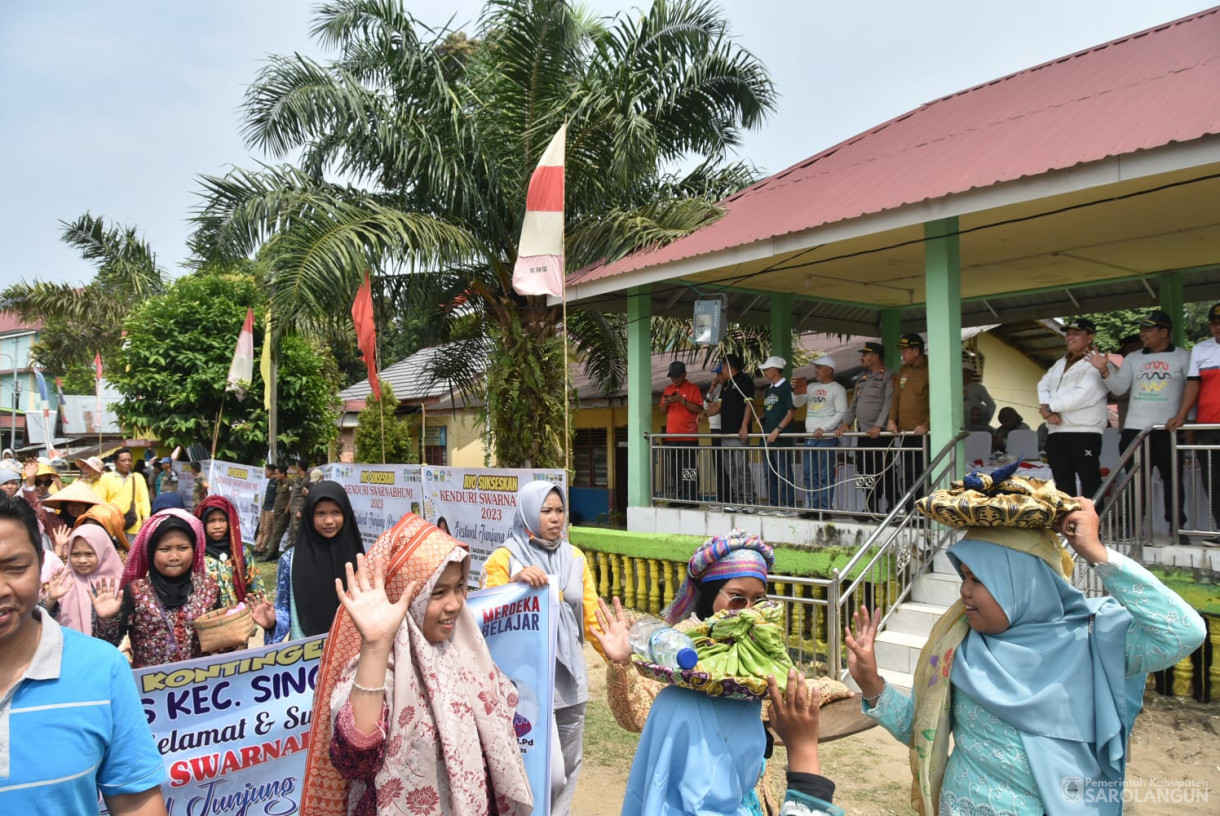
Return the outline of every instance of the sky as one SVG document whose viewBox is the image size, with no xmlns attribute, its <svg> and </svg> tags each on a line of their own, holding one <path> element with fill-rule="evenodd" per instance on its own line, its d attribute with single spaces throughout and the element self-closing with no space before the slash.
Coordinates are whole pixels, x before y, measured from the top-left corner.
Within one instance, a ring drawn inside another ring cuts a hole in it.
<svg viewBox="0 0 1220 816">
<path fill-rule="evenodd" d="M 3 0 L 0 9 L 0 154 L 7 157 L 0 175 L 0 287 L 25 279 L 84 283 L 95 270 L 60 239 L 61 224 L 87 212 L 140 230 L 169 274 L 181 274 L 199 189 L 198 178 L 274 159 L 245 146 L 239 111 L 245 91 L 270 54 L 300 53 L 323 60 L 328 56 L 308 35 L 315 3 L 304 0 L 110 0 Z M 981 3 L 976 0 L 876 0 L 848 4 L 813 0 L 719 0 L 738 42 L 760 58 L 770 71 L 780 94 L 776 113 L 759 129 L 748 133 L 738 155 L 771 174 L 936 98 L 1208 8 L 1216 0 L 1001 0 Z M 448 22 L 472 32 L 482 0 L 405 0 L 406 8 L 430 26 Z M 592 8 L 609 15 L 645 6 L 647 1 L 590 0 Z"/>
</svg>

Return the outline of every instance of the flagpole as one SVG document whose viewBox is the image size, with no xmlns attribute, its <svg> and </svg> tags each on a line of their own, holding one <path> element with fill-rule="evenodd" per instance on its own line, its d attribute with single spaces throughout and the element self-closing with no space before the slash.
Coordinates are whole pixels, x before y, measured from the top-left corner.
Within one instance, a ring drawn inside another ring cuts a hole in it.
<svg viewBox="0 0 1220 816">
<path fill-rule="evenodd" d="M 219 431 L 223 410 L 223 405 L 225 397 L 228 392 L 227 388 L 222 392 L 221 401 L 214 427 L 214 431 L 211 450 L 211 459 L 215 461 L 218 441 Z"/>
<path fill-rule="evenodd" d="M 574 475 L 571 466 L 570 395 L 570 367 L 568 363 L 568 336 L 566 290 L 566 281 L 562 296 L 563 358 L 564 386 L 563 396 L 564 400 L 564 466 L 567 479 L 570 485 Z"/>
</svg>

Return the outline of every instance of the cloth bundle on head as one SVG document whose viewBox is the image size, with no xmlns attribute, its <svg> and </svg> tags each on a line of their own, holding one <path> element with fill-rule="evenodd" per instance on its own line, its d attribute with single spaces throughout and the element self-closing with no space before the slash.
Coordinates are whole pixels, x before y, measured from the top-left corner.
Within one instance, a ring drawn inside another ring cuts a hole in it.
<svg viewBox="0 0 1220 816">
<path fill-rule="evenodd" d="M 244 560 L 244 551 L 241 538 L 239 518 L 235 507 L 228 499 L 218 495 L 210 495 L 198 504 L 194 513 L 204 527 L 205 554 L 218 559 L 227 558 L 232 565 L 233 573 L 234 594 L 239 603 L 243 601 L 247 593 L 248 574 Z M 226 541 L 214 542 L 206 535 L 207 516 L 213 512 L 224 513 L 228 523 L 228 537 Z"/>
<path fill-rule="evenodd" d="M 344 576 L 346 563 L 355 564 L 357 555 L 365 551 L 348 496 L 341 485 L 333 481 L 322 481 L 310 487 L 308 496 L 299 524 L 297 539 L 292 558 L 292 587 L 295 609 L 302 631 L 308 636 L 322 634 L 329 630 L 339 606 L 334 590 L 334 579 Z M 343 526 L 333 538 L 327 539 L 320 535 L 314 527 L 313 518 L 318 503 L 325 500 L 333 502 L 339 506 L 344 518 Z"/>
<path fill-rule="evenodd" d="M 93 581 L 104 579 L 117 580 L 121 577 L 124 566 L 107 532 L 99 526 L 90 524 L 75 529 L 70 536 L 68 550 L 70 566 L 72 549 L 80 540 L 89 546 L 97 557 L 97 568 L 91 573 L 83 576 L 71 570 L 71 586 L 60 600 L 60 611 L 56 619 L 63 625 L 92 636 L 92 621 L 93 609 L 91 597 L 91 585 Z"/>
<path fill-rule="evenodd" d="M 190 576 L 204 572 L 204 531 L 199 520 L 184 510 L 168 509 L 152 515 L 139 531 L 122 573 L 121 587 L 125 587 L 138 578 L 148 577 L 161 602 L 166 609 L 175 609 L 185 604 L 190 597 L 192 585 Z M 191 570 L 175 578 L 164 576 L 154 565 L 153 552 L 161 538 L 173 529 L 183 532 L 192 540 L 194 548 Z"/>
<path fill-rule="evenodd" d="M 1034 529 L 1053 527 L 1068 514 L 1081 508 L 1074 498 L 1056 489 L 1053 481 L 1011 476 L 1020 465 L 1018 461 L 989 475 L 975 472 L 952 484 L 949 489 L 937 491 L 916 501 L 917 510 L 932 519 L 952 527 L 1008 527 Z"/>
<path fill-rule="evenodd" d="M 432 739 L 444 747 L 441 764 L 429 760 L 412 767 L 431 778 L 411 778 L 412 789 L 441 789 L 444 775 L 455 816 L 475 816 L 464 804 L 478 799 L 476 787 L 487 780 L 496 798 L 494 812 L 509 816 L 522 816 L 532 811 L 532 797 L 512 724 L 517 698 L 511 684 L 494 665 L 473 613 L 464 605 L 450 640 L 431 645 L 420 627 L 434 586 L 447 564 L 468 559 L 466 546 L 417 516 L 409 514 L 380 536 L 366 558 L 366 569 L 384 568 L 386 598 L 396 603 L 411 582 L 417 582 L 416 594 L 394 644 L 394 665 L 409 668 L 395 673 L 385 701 L 390 710 L 387 742 L 391 742 L 402 712 L 431 727 L 417 727 L 415 739 Z M 338 816 L 347 812 L 349 784 L 330 762 L 333 720 L 332 700 L 336 687 L 351 687 L 362 638 L 345 610 L 340 607 L 330 631 L 318 673 L 301 810 L 314 816 Z M 400 765 L 410 746 L 402 745 L 400 753 L 389 752 L 376 777 L 380 795 L 391 779 L 407 777 Z"/>
<path fill-rule="evenodd" d="M 692 556 L 688 563 L 687 574 L 671 603 L 662 612 L 663 619 L 673 624 L 685 619 L 690 614 L 701 584 L 710 581 L 724 581 L 740 577 L 755 577 L 766 583 L 769 572 L 774 563 L 773 549 L 756 535 L 735 528 L 728 535 L 709 538 Z"/>
<path fill-rule="evenodd" d="M 107 502 L 102 502 L 92 506 L 75 521 L 75 528 L 79 528 L 87 524 L 94 523 L 101 526 L 107 532 L 118 551 L 121 558 L 125 560 L 130 549 L 130 544 L 125 531 L 123 513 L 114 504 Z"/>
</svg>

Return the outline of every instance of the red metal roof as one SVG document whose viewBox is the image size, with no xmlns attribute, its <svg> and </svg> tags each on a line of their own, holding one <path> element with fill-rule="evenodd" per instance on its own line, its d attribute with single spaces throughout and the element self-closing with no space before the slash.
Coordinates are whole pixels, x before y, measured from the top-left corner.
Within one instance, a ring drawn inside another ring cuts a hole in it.
<svg viewBox="0 0 1220 816">
<path fill-rule="evenodd" d="M 32 323 L 23 322 L 17 315 L 11 312 L 0 312 L 0 334 L 6 334 L 12 332 L 38 331 L 43 326 L 39 320 Z"/>
<path fill-rule="evenodd" d="M 934 101 L 858 135 L 751 186 L 721 203 L 727 211 L 721 219 L 660 249 L 638 252 L 610 264 L 587 267 L 568 276 L 569 285 L 589 282 L 940 197 L 1220 133 L 1220 11 L 1219 7 L 1070 55 Z"/>
</svg>

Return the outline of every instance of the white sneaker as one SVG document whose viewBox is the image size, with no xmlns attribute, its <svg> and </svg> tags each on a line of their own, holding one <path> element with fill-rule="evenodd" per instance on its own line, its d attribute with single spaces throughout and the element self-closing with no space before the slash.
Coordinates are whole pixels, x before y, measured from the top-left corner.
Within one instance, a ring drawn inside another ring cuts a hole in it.
<svg viewBox="0 0 1220 816">
<path fill-rule="evenodd" d="M 771 508 L 761 508 L 757 511 L 759 515 L 774 516 L 778 514 L 778 510 Z"/>
<path fill-rule="evenodd" d="M 780 517 L 790 518 L 799 516 L 796 511 L 788 510 L 778 511 L 777 515 Z"/>
<path fill-rule="evenodd" d="M 722 508 L 723 512 L 730 513 L 734 513 L 739 512 L 737 508 L 730 506 L 726 505 Z"/>
<path fill-rule="evenodd" d="M 741 512 L 745 514 L 754 514 L 758 512 L 757 508 L 746 506 L 741 508 Z"/>
</svg>

